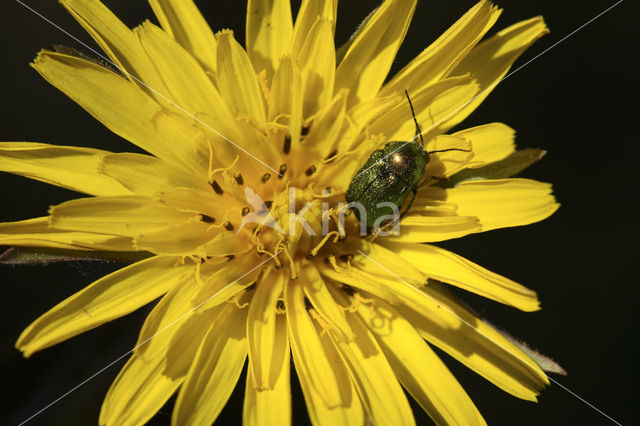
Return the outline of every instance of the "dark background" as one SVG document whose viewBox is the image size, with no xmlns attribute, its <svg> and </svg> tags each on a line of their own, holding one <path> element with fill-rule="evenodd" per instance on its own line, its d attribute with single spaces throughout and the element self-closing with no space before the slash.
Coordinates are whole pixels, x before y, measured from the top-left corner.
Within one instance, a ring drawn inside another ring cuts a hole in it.
<svg viewBox="0 0 640 426">
<path fill-rule="evenodd" d="M 630 18 L 633 1 L 625 1 L 503 82 L 463 126 L 468 127 L 498 120 L 516 128 L 519 148 L 544 147 L 550 154 L 527 171 L 525 176 L 553 183 L 561 208 L 556 214 L 542 223 L 467 237 L 442 245 L 484 266 L 520 282 L 539 292 L 543 310 L 527 314 L 476 297 L 470 301 L 484 316 L 557 360 L 570 374 L 552 377 L 624 425 L 636 423 L 638 332 L 636 275 L 632 272 L 637 260 L 638 215 L 635 205 L 639 134 L 631 131 L 637 120 L 637 68 L 630 65 L 638 53 L 638 27 Z M 149 307 L 25 359 L 12 347 L 20 332 L 40 314 L 87 284 L 122 265 L 95 263 L 73 263 L 44 266 L 0 267 L 0 321 L 0 361 L 2 373 L 0 424 L 18 424 L 132 348 Z M 28 65 L 40 48 L 58 44 L 79 47 L 73 40 L 13 0 L 0 3 L 0 56 L 2 60 L 0 140 L 41 142 L 96 147 L 117 151 L 132 150 L 132 146 L 107 131 L 79 107 L 47 83 Z M 541 396 L 538 404 L 517 400 L 449 358 L 444 357 L 490 424 L 608 424 L 607 419 L 554 383 Z M 615 1 L 531 1 L 505 0 L 497 2 L 505 10 L 493 31 L 538 14 L 545 17 L 552 33 L 535 44 L 514 66 L 523 64 L 609 7 Z M 19 177 L 0 174 L 2 199 L 0 221 L 10 221 L 45 215 L 49 206 L 76 197 L 75 193 Z M 124 360 L 94 378 L 32 420 L 30 424 L 96 425 L 101 401 Z M 392 72 L 397 71 L 475 3 L 471 0 L 421 2 Z M 230 27 L 241 41 L 244 37 L 244 2 L 200 1 L 200 7 L 214 30 Z M 341 1 L 336 43 L 341 44 L 378 1 Z M 94 47 L 91 39 L 55 0 L 29 1 L 25 2 L 75 36 Z M 105 2 L 130 27 L 153 15 L 145 1 L 109 1 Z M 241 420 L 244 378 L 219 419 L 219 424 L 236 424 Z M 294 378 L 294 425 L 307 423 L 303 399 Z M 151 423 L 169 424 L 172 400 Z M 415 416 L 419 424 L 429 424 L 429 418 L 417 407 Z"/>
</svg>

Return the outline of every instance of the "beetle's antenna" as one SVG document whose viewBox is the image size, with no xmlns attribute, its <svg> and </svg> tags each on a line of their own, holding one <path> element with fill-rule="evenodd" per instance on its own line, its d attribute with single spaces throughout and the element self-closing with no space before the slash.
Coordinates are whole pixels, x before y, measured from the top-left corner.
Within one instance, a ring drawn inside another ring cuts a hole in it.
<svg viewBox="0 0 640 426">
<path fill-rule="evenodd" d="M 416 115 L 410 98 L 407 90 L 405 88 L 405 94 L 407 98 L 411 111 L 414 122 L 415 123 L 416 131 L 415 135 L 413 139 L 415 141 L 419 136 L 422 145 L 424 148 L 424 141 L 420 127 L 417 121 Z"/>
</svg>

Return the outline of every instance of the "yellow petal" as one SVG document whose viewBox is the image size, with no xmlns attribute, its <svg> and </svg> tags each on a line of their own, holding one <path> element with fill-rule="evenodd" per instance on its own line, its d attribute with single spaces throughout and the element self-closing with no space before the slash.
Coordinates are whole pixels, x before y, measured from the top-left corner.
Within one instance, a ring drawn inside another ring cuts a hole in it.
<svg viewBox="0 0 640 426">
<path fill-rule="evenodd" d="M 286 155 L 297 150 L 299 144 L 302 124 L 303 109 L 302 81 L 300 68 L 297 62 L 289 56 L 286 56 L 281 59 L 280 64 L 273 79 L 270 93 L 268 113 L 269 121 L 273 121 L 287 125 L 289 129 L 289 135 L 284 135 L 282 139 L 283 152 Z M 289 141 L 285 147 L 285 138 L 288 137 Z"/>
<path fill-rule="evenodd" d="M 210 189 L 206 191 L 198 189 L 186 187 L 174 188 L 168 191 L 157 194 L 156 198 L 161 202 L 176 209 L 185 211 L 198 212 L 208 215 L 214 222 L 220 223 L 226 212 L 234 206 L 225 199 L 223 203 L 221 196 Z"/>
<path fill-rule="evenodd" d="M 104 323 L 127 314 L 148 303 L 166 292 L 179 282 L 181 276 L 188 270 L 188 266 L 177 266 L 175 257 L 152 257 L 117 271 L 102 278 L 54 307 L 31 324 L 20 336 L 16 345 L 26 356 L 98 326 Z"/>
<path fill-rule="evenodd" d="M 336 64 L 332 22 L 326 19 L 319 18 L 311 28 L 299 57 L 299 62 L 302 74 L 304 107 L 304 117 L 309 117 L 329 104 L 333 96 L 334 90 L 335 68 Z"/>
<path fill-rule="evenodd" d="M 394 304 L 399 303 L 406 297 L 411 297 L 416 288 L 400 285 L 397 278 L 381 268 L 379 265 L 384 265 L 400 276 L 404 282 L 409 282 L 412 286 L 421 287 L 426 283 L 427 277 L 411 264 L 383 246 L 369 243 L 353 250 L 357 252 L 366 253 L 366 255 L 354 255 L 344 268 L 333 261 L 331 266 L 324 264 L 317 263 L 318 271 L 324 276 L 334 281 L 358 288 L 375 295 Z"/>
<path fill-rule="evenodd" d="M 193 255 L 201 257 L 212 256 L 226 256 L 248 251 L 247 242 L 233 233 L 223 229 L 222 225 L 214 226 L 207 222 L 194 222 L 177 224 L 154 230 L 137 235 L 133 243 L 138 250 L 146 250 L 156 254 L 189 256 Z M 176 235 L 181 236 L 176 239 Z"/>
<path fill-rule="evenodd" d="M 474 156 L 471 143 L 462 137 L 453 135 L 438 135 L 425 144 L 425 149 L 429 154 L 429 160 L 426 166 L 424 176 L 445 178 L 468 166 L 470 161 Z"/>
<path fill-rule="evenodd" d="M 131 192 L 113 179 L 98 173 L 98 164 L 102 155 L 108 154 L 110 152 L 96 149 L 65 146 L 57 146 L 39 143 L 19 142 L 0 142 L 0 171 L 9 172 L 91 195 L 123 195 Z"/>
<path fill-rule="evenodd" d="M 478 217 L 483 231 L 507 227 L 520 226 L 540 221 L 548 217 L 558 209 L 559 205 L 555 201 L 550 184 L 522 178 L 464 182 L 453 188 L 447 190 L 447 201 L 458 204 L 458 215 L 472 215 Z"/>
<path fill-rule="evenodd" d="M 292 38 L 291 49 L 291 53 L 294 58 L 297 58 L 309 34 L 311 28 L 319 17 L 325 18 L 329 21 L 333 22 L 333 26 L 335 29 L 336 16 L 338 0 L 302 0 L 296 19 Z"/>
<path fill-rule="evenodd" d="M 347 91 L 341 91 L 332 99 L 331 104 L 319 113 L 314 121 L 307 137 L 304 141 L 305 153 L 307 163 L 296 165 L 299 169 L 306 170 L 311 165 L 317 164 L 339 149 L 339 145 L 343 142 L 344 137 L 350 130 L 346 113 Z M 314 179 L 322 179 L 318 176 L 314 176 Z M 332 173 L 328 172 L 332 177 L 336 176 Z"/>
<path fill-rule="evenodd" d="M 176 390 L 184 379 L 165 376 L 162 372 L 163 358 L 157 358 L 151 361 L 145 361 L 134 355 L 129 360 L 123 368 L 111 386 L 104 400 L 100 414 L 99 423 L 103 425 L 119 425 L 132 426 L 144 424 L 153 417 L 156 412 L 160 409 Z"/>
<path fill-rule="evenodd" d="M 400 223 L 400 234 L 387 237 L 390 241 L 409 242 L 432 242 L 443 241 L 460 237 L 483 230 L 477 217 L 471 216 L 440 216 L 420 215 L 416 213 L 407 216 L 402 219 Z"/>
<path fill-rule="evenodd" d="M 117 67 L 129 74 L 127 78 L 162 104 L 167 102 L 162 98 L 162 94 L 166 95 L 166 89 L 157 71 L 143 50 L 134 33 L 128 28 L 107 8 L 98 0 L 87 1 L 83 0 L 60 0 L 60 2 L 86 30 Z"/>
<path fill-rule="evenodd" d="M 250 364 L 253 368 L 247 373 L 253 376 L 253 380 L 258 391 L 273 389 L 280 374 L 280 370 L 282 355 L 275 351 L 283 349 L 275 347 L 278 337 L 276 333 L 276 304 L 284 289 L 285 274 L 276 274 L 270 281 L 263 281 L 257 287 L 250 303 L 247 321 L 247 335 Z"/>
<path fill-rule="evenodd" d="M 406 101 L 405 96 L 395 95 L 389 95 L 391 96 L 377 97 L 361 102 L 349 109 L 348 114 L 350 118 L 354 121 L 356 128 L 353 133 L 360 134 L 363 129 L 383 115 L 389 110 Z M 346 150 L 352 149 L 352 147 L 346 144 L 343 145 L 348 149 Z"/>
<path fill-rule="evenodd" d="M 247 52 L 256 71 L 266 70 L 267 76 L 267 81 L 271 81 L 273 75 L 278 66 L 280 58 L 289 52 L 293 28 L 290 0 L 249 0 L 247 5 L 246 28 L 246 40 Z"/>
<path fill-rule="evenodd" d="M 198 294 L 194 300 L 194 304 L 201 305 L 205 308 L 216 306 L 230 299 L 242 291 L 256 280 L 259 274 L 259 268 L 265 260 L 249 254 L 237 256 L 214 273 L 204 281 Z M 264 274 L 265 279 L 268 274 Z"/>
<path fill-rule="evenodd" d="M 365 325 L 355 314 L 347 312 L 347 319 L 356 336 L 356 340 L 350 341 L 344 340 L 339 334 L 332 331 L 328 333 L 347 367 L 350 376 L 372 423 L 378 425 L 414 425 L 415 421 L 410 407 L 405 395 L 381 349 Z M 333 294 L 342 304 L 346 304 L 344 297 L 340 297 L 336 289 Z"/>
<path fill-rule="evenodd" d="M 401 300 L 401 295 L 396 294 L 397 282 L 388 279 L 379 280 L 377 276 L 372 276 L 355 269 L 337 271 L 327 267 L 319 269 L 322 275 L 331 281 L 348 285 L 376 295 L 382 299 L 397 303 Z"/>
<path fill-rule="evenodd" d="M 190 306 L 179 311 L 179 314 L 184 316 L 173 320 L 158 330 L 159 334 L 155 334 L 153 338 L 149 343 L 154 342 L 158 338 L 166 341 L 160 344 L 167 347 L 166 354 L 153 349 L 148 353 L 164 359 L 163 374 L 167 376 L 176 378 L 185 377 L 192 363 L 196 353 L 210 326 L 220 314 L 222 310 L 221 306 L 205 309 L 198 307 L 191 313 L 187 315 L 184 314 L 193 309 L 192 305 L 188 305 Z M 163 335 L 167 333 L 167 338 Z"/>
<path fill-rule="evenodd" d="M 491 299 L 516 307 L 525 311 L 534 311 L 539 309 L 539 302 L 535 292 L 513 281 L 492 272 L 449 251 L 430 245 L 402 243 L 393 243 L 381 240 L 380 244 L 386 247 L 404 259 L 412 264 L 430 278 L 448 283 Z"/>
<path fill-rule="evenodd" d="M 429 284 L 420 291 L 416 289 L 413 297 L 404 299 L 405 306 L 398 306 L 401 315 L 409 321 L 427 341 L 437 346 L 497 386 L 519 398 L 535 401 L 539 391 L 549 382 L 545 374 L 536 364 L 492 327 L 483 322 L 467 309 L 458 303 L 436 284 Z"/>
<path fill-rule="evenodd" d="M 351 265 L 363 271 L 374 274 L 380 274 L 380 268 L 374 264 L 377 263 L 383 264 L 394 271 L 403 279 L 416 286 L 422 286 L 426 281 L 426 276 L 415 266 L 396 252 L 376 243 L 366 243 L 362 245 L 362 250 L 368 256 L 354 256 L 351 260 Z"/>
<path fill-rule="evenodd" d="M 166 143 L 153 125 L 152 118 L 162 109 L 155 101 L 136 86 L 114 73 L 100 66 L 86 60 L 52 52 L 41 51 L 32 65 L 47 81 L 63 92 L 113 132 L 151 153 L 162 158 L 171 157 L 171 153 L 166 147 Z"/>
<path fill-rule="evenodd" d="M 136 29 L 142 45 L 145 51 L 149 56 L 159 71 L 169 91 L 169 98 L 177 104 L 187 115 L 194 116 L 199 113 L 206 113 L 216 118 L 215 123 L 212 127 L 228 137 L 232 137 L 226 127 L 221 125 L 230 122 L 231 117 L 220 95 L 210 79 L 197 61 L 182 47 L 161 29 L 147 21 Z"/>
<path fill-rule="evenodd" d="M 382 85 L 393 62 L 397 51 L 403 40 L 414 12 L 417 0 L 386 0 L 367 21 L 364 27 L 353 42 L 338 67 L 336 73 L 336 90 L 343 88 L 349 89 L 350 93 L 349 106 L 353 106 L 359 102 L 375 97 L 379 89 Z"/>
<path fill-rule="evenodd" d="M 152 117 L 152 121 L 159 135 L 161 135 L 166 142 L 165 147 L 167 154 L 160 156 L 166 162 L 177 165 L 199 176 L 205 176 L 209 169 L 210 153 L 210 144 L 214 141 L 209 139 L 198 122 L 184 113 L 179 111 L 175 113 L 163 109 Z"/>
<path fill-rule="evenodd" d="M 386 267 L 384 263 L 377 262 L 382 275 L 375 275 L 361 271 L 353 274 L 359 277 L 361 282 L 366 282 L 368 287 L 359 287 L 357 282 L 352 283 L 340 280 L 338 275 L 336 280 L 361 288 L 383 300 L 396 305 L 402 316 L 410 322 L 426 340 L 442 349 L 461 362 L 504 390 L 522 399 L 535 400 L 538 393 L 548 382 L 546 375 L 536 364 L 492 327 L 480 320 L 466 308 L 457 303 L 443 288 L 435 283 L 430 283 L 421 289 L 400 278 L 397 272 Z"/>
<path fill-rule="evenodd" d="M 225 230 L 209 240 L 203 247 L 207 257 L 229 257 L 230 255 L 234 255 L 251 252 L 256 249 L 248 245 L 246 240 L 235 233 L 234 232 Z"/>
<path fill-rule="evenodd" d="M 192 0 L 149 0 L 152 9 L 163 29 L 177 42 L 197 59 L 208 71 L 215 72 L 216 66 L 216 40 L 213 33 L 195 4 Z"/>
<path fill-rule="evenodd" d="M 309 377 L 300 374 L 298 370 L 298 377 L 302 390 L 309 416 L 313 425 L 326 426 L 341 426 L 364 425 L 369 424 L 364 408 L 352 382 L 348 378 L 348 373 L 338 353 L 332 343 L 327 336 L 321 336 L 321 341 L 328 358 L 332 363 L 332 368 L 336 370 L 335 375 L 339 374 L 348 379 L 343 384 L 344 388 L 337 390 L 343 394 L 341 405 L 333 407 L 328 406 L 317 391 Z M 296 369 L 298 369 L 298 364 L 295 356 Z"/>
<path fill-rule="evenodd" d="M 312 264 L 302 269 L 302 276 L 299 282 L 302 286 L 305 294 L 322 319 L 332 326 L 337 332 L 342 334 L 345 339 L 350 340 L 354 338 L 354 334 L 346 320 L 344 312 L 338 305 L 327 288 L 319 272 Z"/>
<path fill-rule="evenodd" d="M 409 300 L 415 297 L 415 293 L 426 284 L 427 277 L 418 271 L 419 277 L 414 278 L 408 277 L 405 270 L 399 266 L 406 263 L 409 270 L 415 270 L 414 266 L 393 254 L 390 259 L 396 258 L 402 261 L 397 263 L 372 258 L 367 252 L 365 256 L 353 256 L 351 268 L 342 268 L 338 267 L 335 271 L 329 267 L 319 268 L 321 274 L 337 282 L 346 284 L 372 294 L 395 305 L 400 303 L 405 299 Z M 376 245 L 381 250 L 388 250 Z M 388 264 L 394 264 L 389 269 Z"/>
<path fill-rule="evenodd" d="M 351 397 L 349 380 L 344 367 L 341 363 L 336 364 L 322 341 L 323 337 L 319 334 L 312 319 L 306 309 L 303 289 L 294 281 L 289 281 L 285 288 L 285 306 L 291 346 L 298 376 L 308 384 L 302 388 L 311 387 L 314 393 L 323 402 L 319 406 L 329 409 L 341 406 L 349 406 L 348 402 Z M 310 397 L 305 390 L 305 396 L 308 406 L 318 401 Z"/>
<path fill-rule="evenodd" d="M 467 167 L 475 168 L 483 166 L 503 159 L 515 151 L 515 130 L 502 123 L 491 123 L 484 125 L 478 126 L 460 131 L 453 134 L 453 136 L 462 137 L 470 143 L 474 154 Z"/>
<path fill-rule="evenodd" d="M 313 322 L 304 309 L 304 295 L 299 287 L 288 286 L 285 302 L 287 307 L 287 318 L 294 362 L 312 424 L 329 426 L 338 425 L 348 426 L 365 424 L 365 414 L 361 402 L 349 377 L 346 368 L 329 337 L 318 324 Z M 297 332 L 297 347 L 292 333 Z M 294 315 L 295 320 L 289 315 Z"/>
<path fill-rule="evenodd" d="M 167 226 L 172 224 L 200 219 L 191 212 L 181 212 L 143 197 L 135 196 L 114 196 L 112 197 L 102 197 L 78 199 L 72 200 L 50 208 L 51 219 L 50 223 L 53 227 L 64 230 L 91 232 L 133 237 L 139 234 Z"/>
<path fill-rule="evenodd" d="M 228 304 L 209 329 L 200 347 L 177 397 L 172 417 L 172 424 L 177 425 L 211 424 L 217 417 L 229 398 L 241 374 L 247 354 L 246 327 L 246 310 L 237 308 L 234 304 Z"/>
<path fill-rule="evenodd" d="M 455 215 L 457 210 L 457 205 L 443 200 L 445 196 L 442 188 L 438 188 L 431 186 L 419 190 L 418 194 L 411 210 L 411 212 L 419 215 L 434 216 L 448 216 Z"/>
<path fill-rule="evenodd" d="M 409 94 L 416 113 L 416 118 L 420 126 L 425 140 L 429 140 L 431 135 L 441 133 L 440 128 L 445 125 L 454 111 L 473 97 L 477 90 L 477 84 L 468 76 L 446 78 L 430 85 L 423 86 Z M 390 140 L 412 140 L 415 134 L 415 125 L 411 115 L 411 111 L 406 97 L 400 97 L 396 106 L 388 110 L 366 129 L 373 134 L 382 133 Z"/>
<path fill-rule="evenodd" d="M 480 88 L 478 96 L 472 101 L 456 112 L 450 123 L 450 128 L 461 122 L 480 104 L 506 74 L 513 63 L 521 54 L 539 38 L 549 32 L 542 17 L 537 17 L 517 23 L 499 32 L 473 49 L 465 59 L 452 71 L 451 75 L 459 75 L 470 73 L 478 81 Z"/>
<path fill-rule="evenodd" d="M 183 275 L 181 280 L 168 291 L 156 305 L 147 317 L 141 329 L 133 352 L 143 360 L 148 361 L 160 356 L 165 356 L 174 336 L 196 312 L 196 306 L 191 302 L 199 290 L 199 285 L 193 277 L 194 268 L 192 263 L 190 273 Z M 197 342 L 193 352 L 197 349 L 199 344 Z M 184 319 L 185 323 L 178 324 Z M 210 324 L 206 324 L 206 330 Z"/>
<path fill-rule="evenodd" d="M 437 424 L 485 425 L 485 422 L 470 398 L 444 364 L 416 331 L 411 324 L 389 305 L 378 298 L 373 306 L 359 305 L 358 313 L 374 336 L 375 336 L 399 381 Z"/>
<path fill-rule="evenodd" d="M 278 354 L 277 362 L 273 363 L 272 367 L 278 374 L 272 389 L 259 390 L 252 374 L 247 374 L 243 411 L 243 424 L 247 426 L 262 426 L 281 425 L 286 426 L 291 424 L 291 400 L 290 377 L 290 352 L 286 321 L 284 316 L 280 315 L 276 317 L 275 328 L 275 348 L 274 353 Z M 253 371 L 252 363 L 250 357 L 248 367 L 248 371 Z"/>
<path fill-rule="evenodd" d="M 170 290 L 153 309 L 143 325 L 138 341 L 134 349 L 134 355 L 115 381 L 106 397 L 100 417 L 101 424 L 142 424 L 156 412 L 183 381 L 208 328 L 219 312 L 216 308 L 203 311 L 193 311 L 190 299 L 198 285 L 192 277 L 188 277 Z"/>
<path fill-rule="evenodd" d="M 0 245 L 14 246 L 45 247 L 68 249 L 123 251 L 130 251 L 134 250 L 132 239 L 128 237 L 122 237 L 86 232 L 64 231 L 49 227 L 50 217 L 43 217 L 15 222 L 0 223 Z"/>
<path fill-rule="evenodd" d="M 247 54 L 240 44 L 234 39 L 231 31 L 227 30 L 218 33 L 217 67 L 218 73 L 218 84 L 222 95 L 226 102 L 242 114 L 246 115 L 260 123 L 265 123 L 266 117 L 264 97 L 261 90 L 252 65 Z"/>
<path fill-rule="evenodd" d="M 205 191 L 212 191 L 206 179 L 202 176 L 198 177 L 183 169 L 175 167 L 155 157 L 140 154 L 128 153 L 112 154 L 103 156 L 99 168 L 101 172 L 119 182 L 131 191 L 139 195 L 153 196 L 162 191 L 168 191 L 176 187 L 193 187 Z"/>
<path fill-rule="evenodd" d="M 407 88 L 409 92 L 418 87 L 432 83 L 449 74 L 454 67 L 467 55 L 493 25 L 501 14 L 501 10 L 494 6 L 490 1 L 481 0 L 435 41 L 393 77 L 391 81 L 385 85 L 381 91 L 380 96 L 390 95 L 394 92 L 401 92 Z"/>
</svg>

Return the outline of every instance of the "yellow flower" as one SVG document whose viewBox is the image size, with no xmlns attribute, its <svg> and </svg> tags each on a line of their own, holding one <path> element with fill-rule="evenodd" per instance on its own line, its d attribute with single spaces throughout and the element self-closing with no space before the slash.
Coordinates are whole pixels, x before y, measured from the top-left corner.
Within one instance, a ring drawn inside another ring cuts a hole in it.
<svg viewBox="0 0 640 426">
<path fill-rule="evenodd" d="M 303 0 L 294 24 L 288 0 L 248 0 L 246 49 L 226 29 L 214 34 L 191 1 L 149 0 L 162 28 L 146 22 L 130 31 L 98 0 L 61 0 L 123 74 L 81 56 L 43 50 L 31 66 L 112 131 L 149 153 L 113 153 L 90 148 L 11 142 L 0 144 L 0 169 L 91 195 L 52 207 L 49 216 L 0 225 L 0 245 L 148 253 L 148 257 L 97 281 L 50 310 L 25 329 L 16 345 L 27 356 L 132 311 L 162 296 L 141 329 L 138 345 L 107 394 L 100 417 L 100 424 L 140 424 L 146 422 L 177 391 L 173 424 L 206 424 L 215 420 L 234 388 L 248 357 L 248 369 L 243 416 L 244 424 L 284 425 L 291 422 L 290 351 L 313 424 L 413 424 L 413 416 L 402 386 L 438 424 L 481 424 L 485 422 L 468 396 L 429 345 L 437 346 L 497 386 L 518 397 L 532 401 L 548 381 L 543 371 L 506 338 L 455 300 L 441 281 L 528 312 L 540 309 L 535 292 L 441 248 L 426 244 L 498 228 L 524 225 L 544 219 L 557 209 L 550 185 L 522 178 L 465 181 L 455 186 L 440 184 L 444 178 L 503 160 L 514 152 L 514 131 L 502 123 L 492 123 L 447 134 L 479 105 L 519 55 L 548 30 L 540 17 L 514 24 L 479 44 L 501 12 L 488 1 L 480 1 L 439 38 L 385 84 L 387 74 L 410 23 L 417 0 L 387 0 L 371 14 L 344 48 L 334 47 L 337 1 Z M 390 141 L 410 141 L 415 134 L 404 90 L 410 93 L 428 150 L 433 152 L 424 176 L 437 177 L 421 188 L 409 213 L 402 219 L 399 235 L 374 238 L 360 235 L 358 220 L 340 207 L 354 174 L 375 151 Z"/>
</svg>

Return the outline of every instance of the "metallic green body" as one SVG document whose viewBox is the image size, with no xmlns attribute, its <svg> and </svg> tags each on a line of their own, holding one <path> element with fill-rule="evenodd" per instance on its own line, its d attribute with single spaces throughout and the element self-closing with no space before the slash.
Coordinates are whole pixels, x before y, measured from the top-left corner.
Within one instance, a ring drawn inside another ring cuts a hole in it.
<svg viewBox="0 0 640 426">
<path fill-rule="evenodd" d="M 374 151 L 361 169 L 356 173 L 349 186 L 346 193 L 346 202 L 353 203 L 351 207 L 358 219 L 362 222 L 361 213 L 356 203 L 361 204 L 366 214 L 365 221 L 368 229 L 374 227 L 378 218 L 393 215 L 395 210 L 390 206 L 379 206 L 380 203 L 391 203 L 396 206 L 398 212 L 412 191 L 416 190 L 429 160 L 429 155 L 420 144 L 413 142 L 389 142 L 383 149 Z"/>
</svg>

